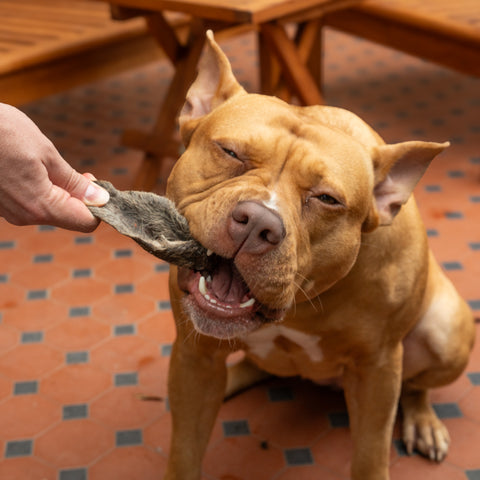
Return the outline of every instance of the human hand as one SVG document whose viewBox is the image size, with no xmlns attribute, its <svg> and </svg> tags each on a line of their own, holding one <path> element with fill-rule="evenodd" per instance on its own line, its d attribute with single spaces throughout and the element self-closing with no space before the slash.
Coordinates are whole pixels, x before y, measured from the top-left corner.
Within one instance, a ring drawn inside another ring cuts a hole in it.
<svg viewBox="0 0 480 480">
<path fill-rule="evenodd" d="M 87 232 L 93 231 L 99 222 L 90 212 L 86 205 L 101 206 L 108 202 L 109 193 L 91 181 L 95 178 L 89 174 L 82 175 L 74 170 L 61 156 L 53 144 L 26 115 L 14 107 L 0 103 L 0 216 L 15 225 L 46 224 L 76 231 Z"/>
</svg>

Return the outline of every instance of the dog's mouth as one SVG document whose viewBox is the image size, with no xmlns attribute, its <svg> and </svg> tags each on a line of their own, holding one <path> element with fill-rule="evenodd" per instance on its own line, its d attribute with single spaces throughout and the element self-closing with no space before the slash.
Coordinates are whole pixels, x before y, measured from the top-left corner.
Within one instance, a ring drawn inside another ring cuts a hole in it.
<svg viewBox="0 0 480 480">
<path fill-rule="evenodd" d="M 196 271 L 183 268 L 179 269 L 178 279 L 180 288 L 187 294 L 184 300 L 185 306 L 196 329 L 206 335 L 224 339 L 238 337 L 257 329 L 264 324 L 282 319 L 285 313 L 285 309 L 272 308 L 261 303 L 257 300 L 240 273 L 235 264 L 233 259 L 226 259 L 213 254 L 208 271 Z"/>
</svg>

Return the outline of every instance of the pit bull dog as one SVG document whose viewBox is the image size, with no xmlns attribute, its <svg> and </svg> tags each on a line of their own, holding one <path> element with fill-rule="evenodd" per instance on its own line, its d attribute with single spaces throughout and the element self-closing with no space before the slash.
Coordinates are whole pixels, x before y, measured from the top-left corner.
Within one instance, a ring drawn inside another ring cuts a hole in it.
<svg viewBox="0 0 480 480">
<path fill-rule="evenodd" d="M 340 378 L 345 393 L 353 441 L 352 480 L 387 480 L 392 429 L 399 401 L 403 414 L 403 436 L 408 453 L 416 449 L 436 462 L 446 456 L 450 437 L 428 402 L 428 390 L 454 381 L 466 366 L 475 336 L 472 315 L 432 256 L 412 191 L 432 159 L 446 148 L 449 143 L 408 142 L 388 145 L 359 117 L 342 109 L 322 106 L 298 107 L 269 96 L 247 93 L 234 78 L 228 61 L 209 31 L 205 52 L 179 118 L 180 132 L 186 148 L 168 179 L 167 194 L 188 222 L 192 236 L 207 249 L 213 266 L 203 271 L 181 267 L 171 267 L 170 294 L 178 335 L 173 347 L 169 377 L 169 396 L 173 421 L 171 447 L 166 480 L 200 480 L 202 459 L 219 409 L 225 396 L 251 385 L 266 375 L 299 376 L 318 382 Z M 234 350 L 244 350 L 246 359 L 227 372 L 226 356 Z"/>
</svg>

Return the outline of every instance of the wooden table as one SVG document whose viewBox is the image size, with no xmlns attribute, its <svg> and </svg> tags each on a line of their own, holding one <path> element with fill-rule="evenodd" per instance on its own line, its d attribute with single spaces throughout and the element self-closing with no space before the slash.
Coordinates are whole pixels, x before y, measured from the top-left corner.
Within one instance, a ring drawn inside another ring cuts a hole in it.
<svg viewBox="0 0 480 480">
<path fill-rule="evenodd" d="M 206 29 L 211 29 L 217 32 L 227 29 L 246 27 L 258 31 L 260 67 L 260 83 L 262 93 L 276 95 L 287 100 L 294 96 L 300 104 L 308 105 L 324 103 L 320 89 L 321 81 L 321 24 L 323 15 L 351 6 L 362 0 L 142 0 L 100 0 L 110 2 L 114 18 L 120 19 L 140 15 L 146 18 L 149 30 L 175 67 L 175 72 L 152 132 L 126 131 L 122 141 L 127 146 L 144 150 L 145 157 L 134 183 L 134 188 L 149 190 L 154 187 L 164 157 L 178 157 L 178 142 L 174 140 L 177 116 L 184 102 L 185 96 L 196 75 L 196 67 L 204 45 Z M 182 40 L 164 15 L 166 11 L 187 14 L 190 18 L 187 38 Z"/>
</svg>

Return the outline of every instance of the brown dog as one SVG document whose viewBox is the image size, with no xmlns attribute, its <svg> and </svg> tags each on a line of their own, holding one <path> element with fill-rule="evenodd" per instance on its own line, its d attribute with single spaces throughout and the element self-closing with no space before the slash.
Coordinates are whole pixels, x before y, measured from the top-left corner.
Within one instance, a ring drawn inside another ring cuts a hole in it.
<svg viewBox="0 0 480 480">
<path fill-rule="evenodd" d="M 235 79 L 227 59 L 209 33 L 206 51 L 180 117 L 181 134 L 186 148 L 169 178 L 167 193 L 188 221 L 192 235 L 215 256 L 215 268 L 206 272 L 172 267 L 170 287 L 178 334 L 172 354 L 168 389 L 174 425 L 166 479 L 199 480 L 203 455 L 218 411 L 224 397 L 259 380 L 267 373 L 282 376 L 298 375 L 317 381 L 341 377 L 347 402 L 354 448 L 351 477 L 355 480 L 387 480 L 393 422 L 400 399 L 404 418 L 403 436 L 409 453 L 415 448 L 435 461 L 443 460 L 448 448 L 449 434 L 428 403 L 428 389 L 452 382 L 465 368 L 475 335 L 471 313 L 439 268 L 427 246 L 426 236 L 411 192 L 432 159 L 449 145 L 414 141 L 386 146 L 379 136 L 354 114 L 338 108 L 291 106 L 276 98 L 246 93 Z M 228 373 L 224 361 L 231 350 L 244 349 L 247 359 Z"/>
</svg>

